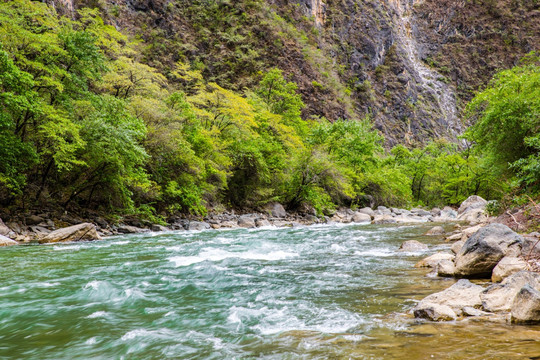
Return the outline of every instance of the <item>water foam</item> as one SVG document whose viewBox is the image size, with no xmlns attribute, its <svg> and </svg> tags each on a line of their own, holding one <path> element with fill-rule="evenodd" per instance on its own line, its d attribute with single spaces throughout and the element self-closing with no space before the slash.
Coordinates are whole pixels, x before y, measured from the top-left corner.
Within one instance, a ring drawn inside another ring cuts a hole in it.
<svg viewBox="0 0 540 360">
<path fill-rule="evenodd" d="M 251 260 L 275 261 L 300 256 L 296 253 L 283 251 L 282 250 L 265 253 L 253 251 L 239 252 L 231 252 L 224 250 L 211 248 L 213 249 L 204 249 L 198 256 L 180 256 L 170 257 L 168 260 L 175 263 L 175 267 L 186 266 L 206 261 L 212 261 L 214 262 L 221 261 L 228 258 L 235 258 Z"/>
</svg>

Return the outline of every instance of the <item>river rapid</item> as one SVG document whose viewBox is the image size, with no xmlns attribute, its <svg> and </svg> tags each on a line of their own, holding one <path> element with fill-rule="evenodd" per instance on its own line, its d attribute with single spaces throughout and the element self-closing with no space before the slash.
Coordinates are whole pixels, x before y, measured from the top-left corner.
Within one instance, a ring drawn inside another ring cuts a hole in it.
<svg viewBox="0 0 540 360">
<path fill-rule="evenodd" d="M 112 237 L 98 242 L 11 247 L 0 250 L 0 359 L 416 359 L 540 359 L 540 328 L 493 323 L 471 322 L 430 323 L 414 320 L 407 312 L 423 297 L 452 285 L 454 280 L 425 277 L 427 271 L 412 268 L 415 261 L 435 251 L 448 248 L 439 238 L 422 236 L 432 225 L 327 225 L 281 229 L 269 228 L 189 232 L 153 233 Z M 431 245 L 428 252 L 404 253 L 397 251 L 402 241 L 416 239 Z"/>
</svg>

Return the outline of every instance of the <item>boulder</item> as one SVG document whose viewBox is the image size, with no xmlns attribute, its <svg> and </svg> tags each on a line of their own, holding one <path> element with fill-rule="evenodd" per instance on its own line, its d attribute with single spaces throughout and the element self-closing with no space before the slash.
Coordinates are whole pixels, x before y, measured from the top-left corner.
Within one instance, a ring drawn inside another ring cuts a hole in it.
<svg viewBox="0 0 540 360">
<path fill-rule="evenodd" d="M 461 230 L 462 238 L 464 240 L 466 240 L 483 227 L 485 226 L 483 225 L 474 225 L 476 226 L 468 227 L 466 228 Z"/>
<path fill-rule="evenodd" d="M 271 203 L 271 208 L 270 212 L 272 216 L 272 217 L 279 218 L 285 218 L 287 217 L 287 213 L 284 207 L 279 203 L 273 203 L 272 205 Z"/>
<path fill-rule="evenodd" d="M 166 227 L 158 224 L 154 224 L 151 226 L 151 230 L 154 232 L 161 232 L 168 231 L 170 230 Z"/>
<path fill-rule="evenodd" d="M 6 226 L 2 220 L 1 218 L 0 220 L 0 235 L 2 235 L 6 237 L 13 237 L 16 235 L 14 231 L 13 231 L 7 226 Z"/>
<path fill-rule="evenodd" d="M 520 271 L 506 278 L 499 284 L 493 284 L 483 291 L 481 295 L 482 305 L 484 310 L 492 312 L 505 311 L 509 311 L 516 296 L 523 286 L 529 285 L 536 289 L 540 284 L 540 274 L 527 271 Z"/>
<path fill-rule="evenodd" d="M 44 218 L 40 216 L 36 215 L 29 215 L 31 216 L 27 216 L 25 220 L 26 220 L 26 224 L 30 226 L 31 225 L 36 225 L 44 221 Z"/>
<path fill-rule="evenodd" d="M 272 226 L 272 224 L 266 219 L 262 219 L 260 218 L 255 220 L 255 223 L 257 227 L 265 227 Z"/>
<path fill-rule="evenodd" d="M 461 240 L 452 244 L 451 249 L 454 254 L 456 254 L 460 251 L 463 246 L 465 242 L 466 241 Z"/>
<path fill-rule="evenodd" d="M 456 268 L 456 274 L 460 276 L 491 276 L 491 272 L 500 260 L 504 257 L 512 254 L 517 255 L 520 251 L 523 238 L 505 225 L 495 223 L 485 226 L 479 230 L 467 240 L 456 256 L 455 262 Z"/>
<path fill-rule="evenodd" d="M 0 247 L 5 246 L 19 245 L 17 244 L 19 243 L 3 235 L 0 235 Z"/>
<path fill-rule="evenodd" d="M 438 215 L 437 214 L 433 220 L 433 221 L 438 222 L 452 221 L 457 219 L 458 213 L 453 209 L 449 207 L 446 207 L 442 209 Z"/>
<path fill-rule="evenodd" d="M 423 209 L 414 208 L 410 210 L 412 214 L 419 216 L 430 216 L 431 214 L 430 212 Z"/>
<path fill-rule="evenodd" d="M 462 214 L 468 211 L 475 209 L 485 209 L 486 206 L 488 202 L 484 199 L 479 196 L 475 195 L 472 195 L 464 201 L 461 204 L 458 210 L 458 214 Z"/>
<path fill-rule="evenodd" d="M 456 313 L 449 306 L 437 304 L 429 303 L 424 303 L 417 306 L 413 311 L 414 316 L 417 318 L 421 318 L 430 320 L 435 321 L 448 321 L 455 320 L 457 317 Z"/>
<path fill-rule="evenodd" d="M 427 231 L 426 235 L 432 236 L 439 235 L 444 235 L 445 233 L 445 231 L 443 227 L 441 226 L 436 226 Z"/>
<path fill-rule="evenodd" d="M 472 225 L 477 224 L 479 224 L 487 222 L 488 218 L 486 214 L 484 209 L 478 208 L 476 209 L 472 209 L 465 212 L 458 216 L 458 220 L 462 221 L 467 222 Z"/>
<path fill-rule="evenodd" d="M 463 236 L 461 232 L 454 234 L 450 236 L 445 239 L 445 242 L 449 242 L 462 240 Z"/>
<path fill-rule="evenodd" d="M 428 250 L 428 246 L 427 245 L 415 240 L 410 240 L 402 243 L 399 249 L 399 251 L 409 252 L 422 251 Z"/>
<path fill-rule="evenodd" d="M 373 218 L 375 214 L 374 210 L 369 207 L 366 207 L 359 210 L 357 211 L 360 213 L 366 214 Z"/>
<path fill-rule="evenodd" d="M 388 214 L 380 215 L 382 214 L 376 214 L 373 219 L 372 223 L 375 224 L 386 224 L 395 223 L 397 222 L 395 218 Z"/>
<path fill-rule="evenodd" d="M 208 222 L 190 221 L 186 230 L 197 231 L 207 230 L 211 228 L 210 224 L 206 223 Z"/>
<path fill-rule="evenodd" d="M 484 289 L 481 285 L 476 285 L 465 279 L 461 279 L 450 287 L 440 292 L 429 295 L 418 303 L 414 310 L 415 315 L 416 317 L 416 310 L 420 309 L 433 304 L 447 306 L 458 316 L 462 314 L 463 308 L 468 307 L 479 308 L 482 304 L 480 297 L 480 295 Z"/>
<path fill-rule="evenodd" d="M 255 228 L 256 226 L 255 222 L 255 218 L 252 216 L 241 216 L 238 220 L 238 226 L 244 228 Z"/>
<path fill-rule="evenodd" d="M 416 263 L 415 266 L 417 268 L 421 268 L 426 267 L 431 268 L 435 268 L 438 263 L 443 260 L 453 260 L 455 256 L 451 254 L 439 252 L 439 253 L 434 254 Z"/>
<path fill-rule="evenodd" d="M 43 238 L 38 241 L 42 244 L 47 243 L 66 242 L 86 240 L 101 240 L 101 238 L 97 232 L 95 225 L 88 223 L 83 223 L 71 226 L 53 231 Z"/>
<path fill-rule="evenodd" d="M 126 234 L 131 234 L 147 232 L 149 230 L 129 225 L 122 224 L 117 226 L 117 230 L 119 233 Z"/>
<path fill-rule="evenodd" d="M 435 267 L 435 270 L 438 276 L 445 277 L 453 277 L 455 273 L 455 266 L 453 261 L 451 260 L 446 259 L 438 262 Z"/>
<path fill-rule="evenodd" d="M 528 285 L 524 285 L 517 294 L 511 306 L 511 321 L 514 323 L 540 323 L 540 291 Z"/>
<path fill-rule="evenodd" d="M 417 216 L 419 215 L 409 214 L 404 214 L 406 213 L 399 215 L 394 217 L 395 222 L 400 223 L 424 223 L 429 221 L 431 217 Z"/>
<path fill-rule="evenodd" d="M 371 222 L 371 216 L 367 214 L 359 212 L 355 212 L 353 216 L 352 217 L 352 221 L 356 223 L 366 223 Z"/>
<path fill-rule="evenodd" d="M 540 234 L 536 233 L 532 233 L 524 236 L 524 241 L 522 247 L 522 256 L 525 258 L 540 258 Z"/>
<path fill-rule="evenodd" d="M 462 310 L 464 316 L 490 316 L 491 314 L 489 313 L 476 308 L 470 307 L 464 307 Z"/>
<path fill-rule="evenodd" d="M 523 270 L 527 270 L 528 264 L 521 258 L 514 256 L 506 256 L 497 264 L 493 270 L 491 278 L 492 282 L 501 282 L 502 280 L 515 273 Z"/>
</svg>

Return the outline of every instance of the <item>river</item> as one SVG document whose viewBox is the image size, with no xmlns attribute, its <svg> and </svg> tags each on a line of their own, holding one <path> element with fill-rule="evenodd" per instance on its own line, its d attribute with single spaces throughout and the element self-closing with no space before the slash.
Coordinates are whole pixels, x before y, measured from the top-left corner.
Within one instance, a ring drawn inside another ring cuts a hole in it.
<svg viewBox="0 0 540 360">
<path fill-rule="evenodd" d="M 427 271 L 412 268 L 417 260 L 438 249 L 446 249 L 440 238 L 423 236 L 429 225 L 327 225 L 282 229 L 247 229 L 193 232 L 153 233 L 113 237 L 97 242 L 13 247 L 0 249 L 1 282 L 0 287 L 0 359 L 416 359 L 540 359 L 540 328 L 476 322 L 454 322 L 443 324 L 416 321 L 407 313 L 418 300 L 431 293 L 450 286 L 455 280 L 425 277 Z M 430 245 L 429 252 L 401 253 L 397 251 L 402 241 L 417 239 Z"/>
</svg>

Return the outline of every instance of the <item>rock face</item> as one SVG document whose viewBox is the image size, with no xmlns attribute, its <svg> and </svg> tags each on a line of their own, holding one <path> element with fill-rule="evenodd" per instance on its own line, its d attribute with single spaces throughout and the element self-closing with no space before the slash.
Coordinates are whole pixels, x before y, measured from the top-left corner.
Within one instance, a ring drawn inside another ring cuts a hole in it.
<svg viewBox="0 0 540 360">
<path fill-rule="evenodd" d="M 3 235 L 0 235 L 0 247 L 5 246 L 19 245 L 17 244 L 19 243 Z"/>
<path fill-rule="evenodd" d="M 94 240 L 100 240 L 101 238 L 97 232 L 96 228 L 93 224 L 89 223 L 81 223 L 81 224 L 70 226 L 71 227 L 62 228 L 52 232 L 43 238 L 39 240 L 39 244 L 47 243 L 66 242 L 71 241 Z"/>
<path fill-rule="evenodd" d="M 399 251 L 407 252 L 422 251 L 428 250 L 428 246 L 427 245 L 415 240 L 408 240 L 410 241 L 406 241 L 400 246 Z"/>
<path fill-rule="evenodd" d="M 501 224 L 491 224 L 484 227 L 478 231 L 467 240 L 456 256 L 455 262 L 456 268 L 456 275 L 461 276 L 491 276 L 491 271 L 503 257 L 512 254 L 517 255 L 520 251 L 523 238 L 506 226 Z"/>
<path fill-rule="evenodd" d="M 511 307 L 511 321 L 514 323 L 540 323 L 540 291 L 528 285 L 524 285 L 517 294 Z"/>
<path fill-rule="evenodd" d="M 480 295 L 484 289 L 482 286 L 476 285 L 465 279 L 462 279 L 447 289 L 437 293 L 428 296 L 419 302 L 417 306 L 413 310 L 415 317 L 422 317 L 437 321 L 442 320 L 447 320 L 444 315 L 440 318 L 436 316 L 436 313 L 446 315 L 451 318 L 455 318 L 463 314 L 463 308 L 467 307 L 478 308 L 482 305 Z M 454 317 L 449 311 L 449 308 L 454 313 Z M 436 307 L 438 306 L 446 306 L 444 307 Z M 430 314 L 434 314 L 432 318 Z"/>
<path fill-rule="evenodd" d="M 504 279 L 513 274 L 520 271 L 528 269 L 528 264 L 521 258 L 513 256 L 507 256 L 502 259 L 495 267 L 493 270 L 491 278 L 492 282 L 500 282 Z"/>
<path fill-rule="evenodd" d="M 431 268 L 435 268 L 440 261 L 445 260 L 450 260 L 450 261 L 454 259 L 454 255 L 446 253 L 439 252 L 439 253 L 434 254 L 416 263 L 415 266 L 417 268 L 421 268 L 426 267 Z"/>
</svg>

